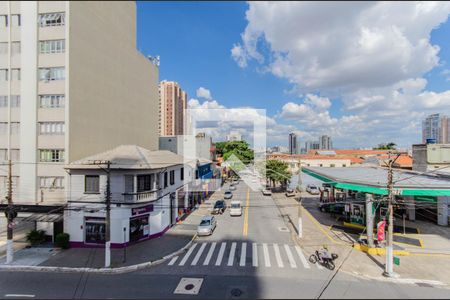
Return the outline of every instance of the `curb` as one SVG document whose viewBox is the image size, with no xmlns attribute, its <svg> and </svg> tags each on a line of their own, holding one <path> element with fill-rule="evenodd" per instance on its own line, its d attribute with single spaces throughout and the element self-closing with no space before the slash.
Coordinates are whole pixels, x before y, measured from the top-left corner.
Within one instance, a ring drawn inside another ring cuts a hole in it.
<svg viewBox="0 0 450 300">
<path fill-rule="evenodd" d="M 32 272 L 47 272 L 70 273 L 82 273 L 105 274 L 120 274 L 127 273 L 147 268 L 151 266 L 160 264 L 177 255 L 183 252 L 192 245 L 198 234 L 195 234 L 189 242 L 185 246 L 180 249 L 157 260 L 151 261 L 129 266 L 114 268 L 83 268 L 61 267 L 41 266 L 1 265 L 0 267 L 0 271 L 9 271 Z"/>
<path fill-rule="evenodd" d="M 356 250 L 360 251 L 373 255 L 385 255 L 386 253 L 386 249 L 384 248 L 369 248 L 369 247 L 365 245 L 356 244 L 352 247 Z M 411 253 L 407 251 L 399 250 L 393 250 L 393 254 L 395 255 L 402 256 L 409 256 Z"/>
</svg>

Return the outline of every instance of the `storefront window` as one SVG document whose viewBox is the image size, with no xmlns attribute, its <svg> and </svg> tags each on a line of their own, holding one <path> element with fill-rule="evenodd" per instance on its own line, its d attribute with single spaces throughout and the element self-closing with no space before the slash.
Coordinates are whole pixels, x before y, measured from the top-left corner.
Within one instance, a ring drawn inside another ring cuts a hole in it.
<svg viewBox="0 0 450 300">
<path fill-rule="evenodd" d="M 133 242 L 137 241 L 148 236 L 149 234 L 149 215 L 143 215 L 145 216 L 141 216 L 130 219 L 130 241 Z"/>
<path fill-rule="evenodd" d="M 104 219 L 100 218 L 98 219 L 86 219 L 85 222 L 85 242 L 87 243 L 98 244 L 105 243 L 105 223 Z"/>
</svg>

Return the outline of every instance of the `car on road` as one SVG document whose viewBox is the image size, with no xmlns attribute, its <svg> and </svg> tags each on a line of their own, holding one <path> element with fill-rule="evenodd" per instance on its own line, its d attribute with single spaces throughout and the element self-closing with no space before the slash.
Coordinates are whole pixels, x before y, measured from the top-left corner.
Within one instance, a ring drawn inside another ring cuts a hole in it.
<svg viewBox="0 0 450 300">
<path fill-rule="evenodd" d="M 223 214 L 223 213 L 226 209 L 226 205 L 224 200 L 219 200 L 215 202 L 212 212 L 212 214 Z"/>
<path fill-rule="evenodd" d="M 230 216 L 241 216 L 242 214 L 242 210 L 241 201 L 231 201 L 230 206 Z"/>
<path fill-rule="evenodd" d="M 230 191 L 226 191 L 224 194 L 224 199 L 231 199 L 233 196 L 232 192 Z"/>
<path fill-rule="evenodd" d="M 271 196 L 272 195 L 272 191 L 270 189 L 266 188 L 262 190 L 262 194 L 267 196 Z"/>
<path fill-rule="evenodd" d="M 323 212 L 331 213 L 339 215 L 341 215 L 344 213 L 345 209 L 345 203 L 343 202 L 330 202 L 326 203 L 322 202 L 319 205 L 319 210 Z"/>
<path fill-rule="evenodd" d="M 232 185 L 229 187 L 230 192 L 231 191 L 233 191 L 237 189 L 236 186 Z"/>
<path fill-rule="evenodd" d="M 203 216 L 197 228 L 197 234 L 198 236 L 211 235 L 215 229 L 217 225 L 217 222 L 215 217 L 213 216 Z"/>
<path fill-rule="evenodd" d="M 316 185 L 312 184 L 308 184 L 306 190 L 309 193 L 313 195 L 318 195 L 320 194 L 320 190 L 319 189 Z"/>
<path fill-rule="evenodd" d="M 295 192 L 295 190 L 293 189 L 288 188 L 285 193 L 286 197 L 292 197 L 296 195 Z"/>
</svg>

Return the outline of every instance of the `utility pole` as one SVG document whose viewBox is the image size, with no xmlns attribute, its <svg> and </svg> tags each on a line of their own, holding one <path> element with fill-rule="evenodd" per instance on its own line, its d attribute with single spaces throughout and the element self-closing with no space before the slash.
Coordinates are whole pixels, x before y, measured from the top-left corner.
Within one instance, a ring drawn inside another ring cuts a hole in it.
<svg viewBox="0 0 450 300">
<path fill-rule="evenodd" d="M 13 221 L 15 216 L 15 212 L 13 207 L 12 196 L 12 163 L 10 158 L 8 161 L 8 183 L 7 198 L 8 206 L 6 211 L 7 223 L 7 254 L 6 263 L 8 264 L 12 263 L 13 259 Z"/>
<path fill-rule="evenodd" d="M 111 241 L 110 243 L 111 235 L 111 227 L 110 214 L 111 206 L 110 208 L 111 200 L 110 179 L 110 166 L 111 162 L 107 160 L 107 168 L 106 173 L 107 171 L 106 196 L 106 209 L 105 230 L 105 268 L 109 268 L 111 264 Z"/>
<path fill-rule="evenodd" d="M 397 154 L 397 157 L 394 159 L 391 158 L 391 152 L 389 152 L 388 171 L 388 180 L 387 184 L 388 192 L 388 237 L 386 247 L 386 257 L 385 272 L 382 274 L 387 277 L 396 277 L 398 276 L 393 270 L 394 259 L 393 254 L 393 231 L 394 227 L 393 220 L 393 210 L 394 194 L 393 171 L 393 165 L 398 158 L 402 154 Z"/>
<path fill-rule="evenodd" d="M 301 193 L 302 187 L 301 189 L 302 184 L 301 175 L 301 163 L 300 158 L 298 161 L 299 165 L 299 169 L 298 178 L 297 187 L 300 193 L 299 199 L 298 214 L 298 238 L 302 238 L 303 236 L 302 216 L 302 198 Z"/>
</svg>

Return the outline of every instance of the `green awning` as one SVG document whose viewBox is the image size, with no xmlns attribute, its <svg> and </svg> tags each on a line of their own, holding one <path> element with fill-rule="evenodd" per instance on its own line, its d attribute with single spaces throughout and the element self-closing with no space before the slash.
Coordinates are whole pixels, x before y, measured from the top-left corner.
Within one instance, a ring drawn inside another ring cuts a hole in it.
<svg viewBox="0 0 450 300">
<path fill-rule="evenodd" d="M 380 188 L 362 185 L 351 184 L 347 183 L 336 183 L 335 186 L 337 188 L 350 190 L 374 194 L 383 195 L 387 195 L 388 193 L 386 188 Z"/>
<path fill-rule="evenodd" d="M 328 178 L 315 173 L 316 172 L 313 172 L 309 170 L 302 168 L 302 172 L 303 172 L 322 181 L 329 183 L 334 183 L 333 180 L 332 180 Z"/>
</svg>

